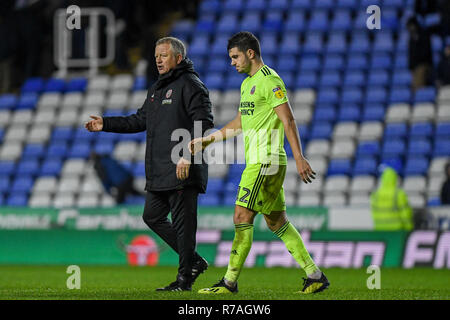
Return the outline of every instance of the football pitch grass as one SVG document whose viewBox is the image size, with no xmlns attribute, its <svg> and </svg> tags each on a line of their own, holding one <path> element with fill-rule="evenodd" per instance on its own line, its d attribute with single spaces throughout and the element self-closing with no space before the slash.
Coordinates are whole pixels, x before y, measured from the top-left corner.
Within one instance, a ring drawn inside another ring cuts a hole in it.
<svg viewBox="0 0 450 320">
<path fill-rule="evenodd" d="M 436 270 L 429 268 L 401 269 L 381 268 L 381 289 L 367 289 L 367 280 L 372 275 L 365 269 L 341 269 L 337 268 L 323 269 L 331 284 L 329 289 L 315 295 L 306 295 L 295 293 L 301 289 L 303 270 L 292 268 L 246 268 L 242 271 L 239 283 L 239 293 L 234 295 L 203 295 L 196 293 L 199 289 L 208 287 L 217 282 L 224 275 L 226 268 L 211 267 L 198 278 L 191 292 L 155 292 L 156 288 L 167 285 L 175 279 L 177 268 L 173 267 L 90 266 L 81 264 L 81 288 L 69 290 L 66 283 L 71 274 L 66 273 L 67 266 L 0 266 L 0 300 L 12 299 L 39 300 L 45 299 L 82 300 L 123 300 L 214 300 L 323 300 L 400 300 L 405 299 L 450 300 L 450 270 Z"/>
</svg>

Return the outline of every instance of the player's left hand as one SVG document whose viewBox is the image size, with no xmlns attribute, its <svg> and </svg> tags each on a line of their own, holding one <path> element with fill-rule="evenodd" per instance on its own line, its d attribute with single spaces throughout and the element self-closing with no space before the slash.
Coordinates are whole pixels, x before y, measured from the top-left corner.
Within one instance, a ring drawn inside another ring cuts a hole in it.
<svg viewBox="0 0 450 320">
<path fill-rule="evenodd" d="M 316 174 L 312 169 L 308 161 L 303 157 L 296 161 L 297 169 L 300 176 L 305 183 L 312 183 L 312 180 L 316 178 L 315 177 Z"/>
<path fill-rule="evenodd" d="M 182 158 L 181 157 L 177 164 L 176 169 L 176 173 L 177 179 L 182 180 L 184 180 L 188 178 L 189 176 L 189 170 L 191 163 L 189 160 Z"/>
</svg>

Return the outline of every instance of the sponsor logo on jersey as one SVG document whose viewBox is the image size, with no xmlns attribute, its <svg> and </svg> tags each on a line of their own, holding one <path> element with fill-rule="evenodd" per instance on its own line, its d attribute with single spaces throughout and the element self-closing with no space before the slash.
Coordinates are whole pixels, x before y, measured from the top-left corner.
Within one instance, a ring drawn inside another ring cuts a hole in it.
<svg viewBox="0 0 450 320">
<path fill-rule="evenodd" d="M 280 87 L 276 87 L 271 90 L 274 92 L 276 98 L 280 99 L 284 97 L 284 94 Z"/>
<path fill-rule="evenodd" d="M 173 91 L 174 90 L 170 89 L 166 92 L 166 97 L 167 99 L 171 97 Z"/>
<path fill-rule="evenodd" d="M 252 95 L 255 93 L 256 87 L 257 86 L 253 86 L 250 92 L 251 96 Z"/>
</svg>

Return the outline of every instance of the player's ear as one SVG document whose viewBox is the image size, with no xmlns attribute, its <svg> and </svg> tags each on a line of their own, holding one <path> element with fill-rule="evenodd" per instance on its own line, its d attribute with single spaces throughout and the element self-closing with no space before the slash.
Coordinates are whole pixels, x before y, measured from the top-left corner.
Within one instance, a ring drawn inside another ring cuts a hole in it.
<svg viewBox="0 0 450 320">
<path fill-rule="evenodd" d="M 248 49 L 246 53 L 247 53 L 247 57 L 250 59 L 253 59 L 255 56 L 255 51 L 251 49 Z"/>
<path fill-rule="evenodd" d="M 181 54 L 177 54 L 176 59 L 176 63 L 179 64 L 183 59 L 182 55 Z"/>
</svg>

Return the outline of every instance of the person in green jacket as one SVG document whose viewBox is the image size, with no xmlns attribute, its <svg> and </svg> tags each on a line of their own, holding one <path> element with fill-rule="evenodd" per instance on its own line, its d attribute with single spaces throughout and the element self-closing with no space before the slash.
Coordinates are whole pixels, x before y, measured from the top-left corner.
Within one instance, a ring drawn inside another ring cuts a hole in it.
<svg viewBox="0 0 450 320">
<path fill-rule="evenodd" d="M 386 167 L 383 172 L 381 178 L 381 183 L 378 189 L 371 194 L 370 198 L 372 215 L 374 222 L 374 229 L 378 231 L 412 230 L 413 226 L 412 209 L 409 204 L 407 194 L 401 189 L 397 187 L 398 176 L 395 170 L 389 167 Z"/>
</svg>

